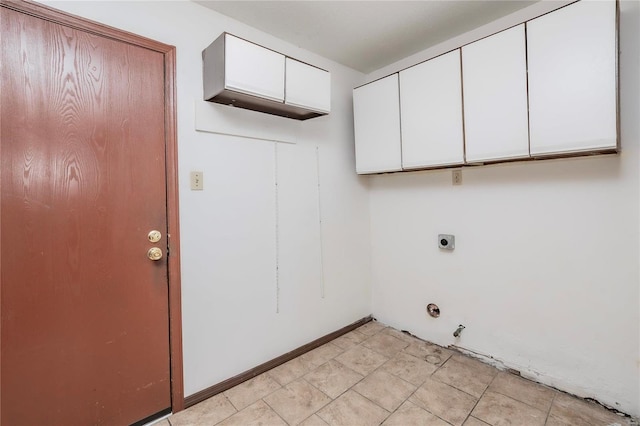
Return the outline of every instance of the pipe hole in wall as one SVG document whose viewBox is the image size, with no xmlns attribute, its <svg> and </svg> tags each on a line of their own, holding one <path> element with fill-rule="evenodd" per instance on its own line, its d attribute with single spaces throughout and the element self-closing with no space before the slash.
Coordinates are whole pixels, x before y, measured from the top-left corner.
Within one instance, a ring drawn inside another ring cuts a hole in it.
<svg viewBox="0 0 640 426">
<path fill-rule="evenodd" d="M 427 312 L 430 316 L 434 318 L 438 318 L 440 315 L 440 311 L 439 307 L 435 304 L 433 303 L 431 303 L 427 305 Z"/>
</svg>

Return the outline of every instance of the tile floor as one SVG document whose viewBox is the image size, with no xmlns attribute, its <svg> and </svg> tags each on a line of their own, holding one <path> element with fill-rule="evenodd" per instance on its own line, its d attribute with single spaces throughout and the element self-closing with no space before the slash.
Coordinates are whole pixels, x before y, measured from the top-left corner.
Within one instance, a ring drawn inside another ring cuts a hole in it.
<svg viewBox="0 0 640 426">
<path fill-rule="evenodd" d="M 499 370 L 466 356 L 417 339 L 374 321 L 365 325 L 291 361 L 160 422 L 156 426 L 217 425 L 343 425 L 347 426 L 364 425 L 453 425 L 457 426 L 518 425 L 528 426 L 543 425 L 633 425 L 629 419 L 615 414 L 593 403 L 587 402 Z"/>
</svg>

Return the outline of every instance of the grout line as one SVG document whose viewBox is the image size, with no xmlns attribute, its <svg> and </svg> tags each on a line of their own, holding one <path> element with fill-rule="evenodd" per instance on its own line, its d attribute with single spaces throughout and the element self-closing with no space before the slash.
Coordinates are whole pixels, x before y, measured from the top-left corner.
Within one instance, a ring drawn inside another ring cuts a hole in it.
<svg viewBox="0 0 640 426">
<path fill-rule="evenodd" d="M 426 379 L 419 385 L 415 385 L 394 374 L 390 373 L 393 376 L 407 383 L 412 386 L 417 388 L 395 408 L 389 415 L 385 420 L 395 413 L 404 403 L 408 402 L 430 414 L 448 424 L 452 424 L 433 413 L 426 408 L 418 405 L 408 400 L 426 383 Z M 396 353 L 393 357 L 389 358 L 382 364 L 374 370 L 365 376 L 363 378 L 360 382 L 370 375 L 379 370 L 381 371 L 382 367 L 388 362 L 394 359 L 401 353 L 408 355 L 432 365 L 435 365 L 430 363 L 424 359 L 421 359 L 405 352 L 405 349 L 409 347 L 414 343 L 418 343 L 422 342 L 434 345 L 430 342 L 426 342 L 414 337 L 412 338 L 417 341 L 411 343 L 407 342 L 404 343 L 408 343 L 406 347 Z M 451 358 L 452 354 L 439 366 L 427 377 L 431 376 Z M 372 335 L 374 336 L 378 334 L 385 334 L 390 335 L 384 331 L 392 328 L 391 327 L 387 327 Z M 365 340 L 358 344 L 377 353 L 380 353 L 373 349 L 363 345 L 369 339 L 365 339 Z M 380 405 L 369 399 L 369 398 L 353 389 L 357 393 L 373 403 L 378 406 Z M 355 387 L 355 383 L 351 388 Z M 383 406 L 382 408 L 386 410 Z M 382 354 L 381 355 L 386 356 Z"/>
<path fill-rule="evenodd" d="M 501 371 L 497 374 L 503 373 L 515 376 L 531 384 L 544 387 L 546 389 L 548 389 L 553 392 L 552 403 L 555 398 L 556 393 L 557 394 L 556 390 L 549 387 L 536 382 L 534 382 L 521 376 L 518 376 L 507 371 Z M 512 395 L 502 392 L 498 390 L 491 390 L 495 393 L 506 397 L 523 404 L 538 411 L 543 412 L 540 408 L 534 406 L 525 401 L 522 401 L 516 398 Z M 550 407 L 547 411 L 547 416 L 549 415 Z"/>
<path fill-rule="evenodd" d="M 489 383 L 489 385 L 485 389 L 480 397 L 478 397 L 462 389 L 460 389 L 452 384 L 443 382 L 441 381 L 436 378 L 432 379 L 435 380 L 441 383 L 453 388 L 470 396 L 474 398 L 478 398 L 478 400 L 483 396 L 486 391 L 497 375 L 498 374 L 496 374 Z M 452 356 L 448 358 L 446 362 L 441 366 L 443 366 L 451 359 L 453 355 Z M 432 375 L 434 375 L 437 371 L 436 369 Z M 495 369 L 495 367 L 491 366 L 490 367 Z M 473 358 L 468 357 L 471 359 Z"/>
<path fill-rule="evenodd" d="M 551 411 L 555 402 L 556 396 L 558 395 L 558 391 L 554 391 L 554 394 L 550 405 L 545 418 L 545 426 L 549 420 Z"/>
<path fill-rule="evenodd" d="M 450 359 L 453 355 L 452 353 L 447 359 L 438 366 L 437 364 L 433 364 L 437 366 L 437 368 L 427 377 L 429 378 L 432 380 L 434 380 L 440 382 L 436 379 L 431 377 Z M 431 412 L 425 408 L 421 407 L 418 407 L 423 409 L 436 417 L 449 424 L 451 424 L 451 423 Z M 426 382 L 426 379 L 423 383 L 418 389 L 423 386 Z M 423 342 L 422 340 L 418 339 L 418 341 Z M 473 411 L 473 410 L 474 409 L 470 410 Z"/>
<path fill-rule="evenodd" d="M 235 411 L 236 412 L 232 414 L 223 419 L 216 423 L 218 424 L 236 414 L 239 413 L 239 412 L 228 397 L 223 393 L 221 393 L 222 397 L 228 402 Z M 212 396 L 211 398 L 213 398 Z"/>
<path fill-rule="evenodd" d="M 395 411 L 396 410 L 390 411 L 383 407 L 379 404 L 372 400 L 368 397 L 362 394 L 356 390 L 352 388 L 349 389 L 351 390 L 371 403 L 387 412 L 389 414 L 382 420 L 381 424 L 382 423 L 390 417 Z M 368 374 L 365 378 L 369 376 Z"/>
<path fill-rule="evenodd" d="M 264 397 L 255 402 L 261 401 L 274 412 L 274 414 L 280 418 L 286 425 L 290 425 L 277 411 L 276 409 L 269 404 L 268 403 L 268 402 L 263 399 L 266 397 Z"/>
<path fill-rule="evenodd" d="M 227 399 L 226 395 L 222 394 L 222 395 L 224 398 L 231 406 L 235 411 L 235 412 L 226 417 L 222 419 L 221 419 L 214 424 L 214 426 L 219 424 L 225 421 L 231 417 L 239 413 L 241 411 L 238 411 L 228 398 Z M 207 399 L 210 399 L 214 397 L 211 397 Z"/>
<path fill-rule="evenodd" d="M 465 419 L 465 423 L 467 421 L 469 417 L 471 417 L 473 412 L 482 398 L 483 398 L 491 385 L 495 380 L 497 377 L 499 373 L 498 372 L 492 379 L 474 405 Z"/>
</svg>

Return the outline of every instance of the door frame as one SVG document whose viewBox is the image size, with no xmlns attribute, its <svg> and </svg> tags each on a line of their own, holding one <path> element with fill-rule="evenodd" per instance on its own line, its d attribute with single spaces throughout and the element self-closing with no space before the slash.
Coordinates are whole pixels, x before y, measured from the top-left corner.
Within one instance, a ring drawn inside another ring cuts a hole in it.
<svg viewBox="0 0 640 426">
<path fill-rule="evenodd" d="M 144 37 L 76 16 L 27 0 L 0 0 L 0 7 L 12 10 L 82 31 L 158 52 L 163 54 L 165 78 L 164 96 L 165 104 L 165 132 L 167 211 L 168 271 L 169 325 L 171 396 L 171 410 L 175 413 L 184 409 L 181 296 L 179 213 L 176 110 L 176 48 Z"/>
</svg>

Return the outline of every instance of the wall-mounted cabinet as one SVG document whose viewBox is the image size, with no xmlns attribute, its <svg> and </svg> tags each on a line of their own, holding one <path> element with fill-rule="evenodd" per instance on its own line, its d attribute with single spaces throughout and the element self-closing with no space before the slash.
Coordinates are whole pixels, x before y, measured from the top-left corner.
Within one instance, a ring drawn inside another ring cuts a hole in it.
<svg viewBox="0 0 640 426">
<path fill-rule="evenodd" d="M 329 72 L 296 60 L 274 51 L 224 32 L 209 46 L 203 52 L 203 72 L 204 100 L 301 120 L 328 114 L 330 111 L 331 85 Z"/>
<path fill-rule="evenodd" d="M 225 79 L 208 80 L 219 84 L 219 86 L 211 89 L 220 91 L 224 89 L 280 102 L 284 102 L 285 86 L 285 56 L 276 52 L 228 34 L 223 36 L 224 46 L 224 58 L 223 66 L 224 72 L 219 75 Z"/>
<path fill-rule="evenodd" d="M 356 165 L 357 173 L 361 174 L 396 171 L 402 170 L 400 130 L 400 115 L 398 73 L 355 89 L 353 94 L 355 135 Z"/>
<path fill-rule="evenodd" d="M 479 164 L 492 162 L 616 152 L 619 148 L 618 134 L 617 57 L 617 4 L 616 0 L 596 1 L 581 0 L 532 20 L 477 41 L 374 82 L 354 89 L 354 108 L 357 172 L 361 174 Z M 399 80 L 399 93 L 394 82 Z"/>
<path fill-rule="evenodd" d="M 331 97 L 330 73 L 326 71 L 287 57 L 285 63 L 285 72 L 286 76 L 285 85 L 285 103 L 292 106 L 310 109 L 321 112 L 329 113 Z"/>
<path fill-rule="evenodd" d="M 462 100 L 460 70 L 460 51 L 456 50 L 399 72 L 400 89 L 402 165 L 402 169 L 410 169 L 464 164 L 462 116 Z"/>
<path fill-rule="evenodd" d="M 553 155 L 567 153 L 617 150 L 617 48 L 616 1 L 581 1 L 527 22 L 530 127 L 532 155 Z"/>
<path fill-rule="evenodd" d="M 525 34 L 524 23 L 517 26 L 462 47 L 462 61 L 464 96 L 465 150 L 467 163 L 482 162 L 508 159 L 529 158 L 529 145 L 527 103 L 527 79 Z"/>
</svg>

